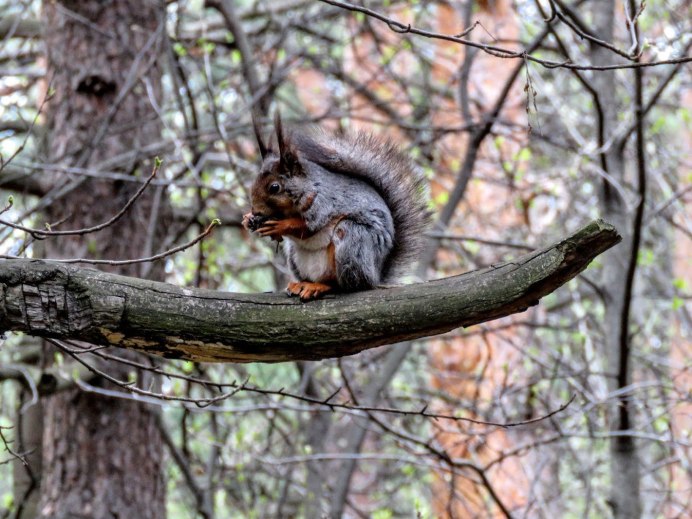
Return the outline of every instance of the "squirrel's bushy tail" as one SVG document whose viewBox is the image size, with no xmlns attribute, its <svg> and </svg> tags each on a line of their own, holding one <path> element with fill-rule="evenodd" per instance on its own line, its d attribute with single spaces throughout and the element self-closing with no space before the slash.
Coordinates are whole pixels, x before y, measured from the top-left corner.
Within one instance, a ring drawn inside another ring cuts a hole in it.
<svg viewBox="0 0 692 519">
<path fill-rule="evenodd" d="M 358 133 L 351 135 L 333 135 L 315 130 L 306 133 L 296 132 L 290 138 L 296 146 L 302 159 L 312 162 L 332 172 L 358 178 L 368 183 L 379 192 L 392 214 L 395 230 L 395 243 L 383 269 L 383 281 L 392 282 L 405 273 L 424 245 L 423 233 L 430 222 L 430 213 L 427 208 L 424 178 L 409 157 L 405 155 L 390 141 L 381 139 L 369 133 Z"/>
</svg>

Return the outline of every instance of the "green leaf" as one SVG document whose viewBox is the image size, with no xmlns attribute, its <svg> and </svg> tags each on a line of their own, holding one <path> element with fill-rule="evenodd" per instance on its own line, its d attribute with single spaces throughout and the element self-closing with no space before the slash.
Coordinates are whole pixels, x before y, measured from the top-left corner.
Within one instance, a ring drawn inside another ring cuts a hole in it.
<svg viewBox="0 0 692 519">
<path fill-rule="evenodd" d="M 445 191 L 440 193 L 434 198 L 435 203 L 439 206 L 442 206 L 446 204 L 449 200 L 449 193 Z"/>
<path fill-rule="evenodd" d="M 653 249 L 648 248 L 639 251 L 638 258 L 638 264 L 641 266 L 649 266 L 653 265 L 655 261 L 655 257 Z"/>
<path fill-rule="evenodd" d="M 3 507 L 7 510 L 11 510 L 13 507 L 14 501 L 12 492 L 8 492 L 3 495 L 2 503 L 3 501 Z"/>
<path fill-rule="evenodd" d="M 383 49 L 381 63 L 384 65 L 388 64 L 395 56 L 397 52 L 397 48 L 393 46 L 388 46 Z"/>
<path fill-rule="evenodd" d="M 529 161 L 532 157 L 532 153 L 530 149 L 528 148 L 523 148 L 517 153 L 516 157 L 516 161 Z"/>
<path fill-rule="evenodd" d="M 675 278 L 673 281 L 673 285 L 676 289 L 681 290 L 685 290 L 687 287 L 687 283 L 685 279 L 681 278 Z"/>
<path fill-rule="evenodd" d="M 665 127 L 667 122 L 667 116 L 661 116 L 656 119 L 651 126 L 649 131 L 653 134 L 657 134 L 661 132 Z"/>
<path fill-rule="evenodd" d="M 393 517 L 393 511 L 387 508 L 383 508 L 378 510 L 377 510 L 372 514 L 372 518 L 375 519 L 389 519 Z"/>
<path fill-rule="evenodd" d="M 202 46 L 203 52 L 206 54 L 212 54 L 215 49 L 216 45 L 215 43 L 211 42 L 205 42 Z"/>
<path fill-rule="evenodd" d="M 481 246 L 478 242 L 470 240 L 469 241 L 465 241 L 465 242 L 464 246 L 467 251 L 472 254 L 476 254 L 480 252 Z"/>
<path fill-rule="evenodd" d="M 187 55 L 187 50 L 183 44 L 179 42 L 175 42 L 177 43 L 174 43 L 173 48 L 174 52 L 180 57 L 183 57 Z"/>
<path fill-rule="evenodd" d="M 415 468 L 411 465 L 408 464 L 401 467 L 401 472 L 406 476 L 411 477 L 413 476 L 415 472 Z"/>
</svg>

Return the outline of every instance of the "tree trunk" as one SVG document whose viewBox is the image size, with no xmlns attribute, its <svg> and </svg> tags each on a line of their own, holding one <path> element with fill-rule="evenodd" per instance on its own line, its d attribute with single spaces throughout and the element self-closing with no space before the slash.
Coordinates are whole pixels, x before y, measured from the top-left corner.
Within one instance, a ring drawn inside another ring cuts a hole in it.
<svg viewBox="0 0 692 519">
<path fill-rule="evenodd" d="M 49 161 L 97 170 L 102 161 L 124 155 L 118 172 L 146 176 L 151 165 L 143 165 L 137 150 L 160 136 L 160 126 L 150 99 L 159 99 L 161 73 L 157 60 L 165 33 L 163 3 L 114 0 L 110 2 L 65 0 L 44 3 L 42 15 L 50 98 L 46 106 L 47 150 Z M 113 518 L 117 517 L 162 518 L 165 514 L 161 440 L 153 411 L 135 402 L 85 394 L 75 388 L 44 398 L 43 462 L 39 517 L 61 518 L 74 517 Z M 130 258 L 156 251 L 161 243 L 168 208 L 162 191 L 150 190 L 116 224 L 99 233 L 46 239 L 44 252 L 50 257 Z M 85 228 L 105 221 L 118 212 L 139 186 L 135 183 L 78 178 L 65 179 L 66 193 L 46 209 L 46 219 L 56 230 Z M 117 269 L 118 273 L 162 279 L 162 270 L 138 265 Z"/>
<path fill-rule="evenodd" d="M 632 215 L 614 183 L 625 185 L 625 166 L 624 145 L 614 141 L 608 148 L 601 166 L 610 177 L 604 181 L 601 200 L 603 215 L 621 231 L 623 242 L 621 246 L 606 254 L 602 285 L 606 302 L 604 327 L 605 331 L 605 348 L 608 364 L 608 372 L 618 375 L 607 379 L 610 394 L 631 384 L 631 356 L 629 336 L 625 337 L 623 348 L 622 333 L 627 334 L 628 318 L 625 314 L 627 275 L 632 246 Z M 640 475 L 639 459 L 634 437 L 619 434 L 613 436 L 610 445 L 610 458 L 611 487 L 609 503 L 616 519 L 635 519 L 641 516 Z M 615 71 L 604 71 L 593 75 L 592 84 L 599 97 L 602 110 L 602 133 L 605 141 L 613 136 L 617 130 L 619 101 L 617 96 Z M 614 39 L 615 13 L 615 0 L 593 3 L 594 31 L 598 38 L 611 43 Z M 628 398 L 618 399 L 610 411 L 609 427 L 616 434 L 633 428 L 631 403 Z M 593 65 L 603 65 L 612 62 L 614 54 L 601 46 L 593 45 L 591 52 Z"/>
</svg>

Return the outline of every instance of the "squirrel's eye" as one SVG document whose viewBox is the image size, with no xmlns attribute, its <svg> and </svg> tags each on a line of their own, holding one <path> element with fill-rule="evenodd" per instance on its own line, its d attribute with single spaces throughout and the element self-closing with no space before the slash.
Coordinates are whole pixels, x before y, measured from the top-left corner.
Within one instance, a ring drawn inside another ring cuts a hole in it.
<svg viewBox="0 0 692 519">
<path fill-rule="evenodd" d="M 269 187 L 268 190 L 269 194 L 278 194 L 281 188 L 280 184 L 276 183 L 272 183 Z"/>
</svg>

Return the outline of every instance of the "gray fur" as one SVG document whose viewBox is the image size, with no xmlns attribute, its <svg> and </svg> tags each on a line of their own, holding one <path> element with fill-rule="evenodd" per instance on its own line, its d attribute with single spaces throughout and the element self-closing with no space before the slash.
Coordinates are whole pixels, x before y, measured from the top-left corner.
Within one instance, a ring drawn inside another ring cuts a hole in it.
<svg viewBox="0 0 692 519">
<path fill-rule="evenodd" d="M 375 287 L 382 282 L 382 268 L 387 257 L 391 250 L 393 239 L 393 228 L 386 229 L 378 223 L 373 226 L 361 224 L 349 219 L 341 222 L 337 227 L 344 231 L 343 238 L 339 238 L 336 234 L 334 239 L 335 249 L 337 282 L 339 286 L 355 290 Z"/>
<path fill-rule="evenodd" d="M 358 133 L 354 135 L 332 135 L 319 130 L 314 130 L 308 133 L 296 134 L 291 138 L 302 160 L 355 180 L 361 184 L 365 183 L 376 190 L 388 208 L 394 223 L 395 233 L 393 246 L 382 268 L 382 282 L 395 282 L 410 266 L 424 245 L 423 234 L 430 222 L 430 213 L 427 209 L 423 176 L 410 159 L 399 151 L 394 144 L 367 133 Z"/>
<path fill-rule="evenodd" d="M 286 180 L 285 189 L 298 207 L 306 202 L 305 198 L 314 194 L 311 206 L 302 214 L 310 231 L 317 232 L 336 220 L 340 220 L 331 232 L 335 250 L 337 283 L 344 290 L 357 290 L 371 288 L 381 283 L 383 266 L 393 247 L 395 230 L 390 210 L 376 190 L 358 179 L 330 172 L 316 164 L 308 164 L 306 176 L 297 176 Z M 300 246 L 300 241 L 287 238 L 285 248 L 289 263 L 295 266 L 296 277 L 301 280 L 318 281 L 296 263 L 295 249 Z"/>
<path fill-rule="evenodd" d="M 352 136 L 330 135 L 320 132 L 285 134 L 278 117 L 276 127 L 279 152 L 269 150 L 263 164 L 263 172 L 278 172 L 284 190 L 312 233 L 310 237 L 299 239 L 287 235 L 284 246 L 290 268 L 297 280 L 318 282 L 328 277 L 327 267 L 330 243 L 334 246 L 334 260 L 330 268 L 341 290 L 360 290 L 395 281 L 411 263 L 423 242 L 423 233 L 429 218 L 423 191 L 423 178 L 408 157 L 400 153 L 393 144 L 363 133 Z"/>
</svg>

